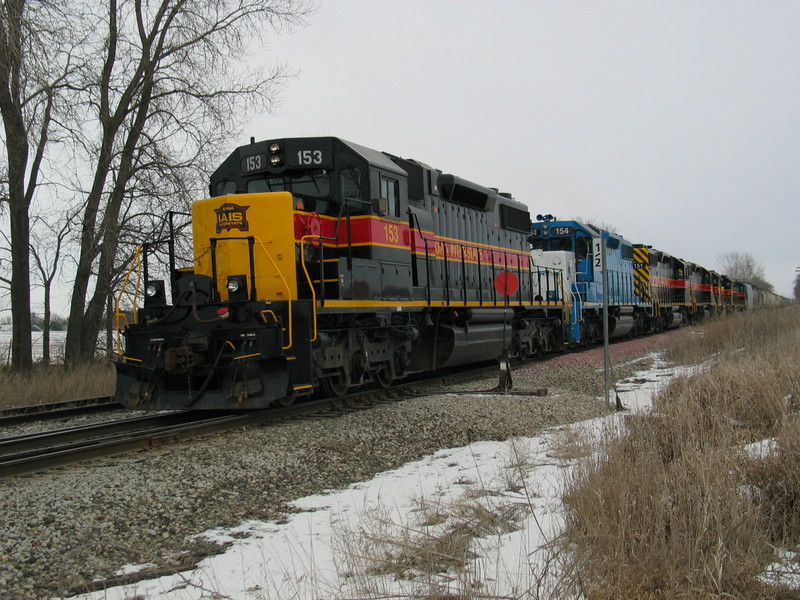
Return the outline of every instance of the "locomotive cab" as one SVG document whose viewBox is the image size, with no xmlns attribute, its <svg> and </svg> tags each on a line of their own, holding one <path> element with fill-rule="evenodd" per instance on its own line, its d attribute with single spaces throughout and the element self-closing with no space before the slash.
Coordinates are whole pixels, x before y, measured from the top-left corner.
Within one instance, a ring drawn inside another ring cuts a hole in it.
<svg viewBox="0 0 800 600">
<path fill-rule="evenodd" d="M 634 332 L 643 332 L 648 326 L 644 302 L 638 293 L 634 279 L 633 246 L 621 236 L 578 221 L 558 221 L 551 215 L 538 215 L 539 222 L 532 224 L 529 239 L 533 249 L 533 260 L 537 261 L 537 250 L 547 254 L 553 252 L 567 252 L 574 258 L 575 272 L 575 281 L 572 288 L 574 318 L 570 330 L 571 342 L 576 343 L 597 343 L 602 335 L 603 272 L 602 239 L 605 238 L 605 267 L 607 271 L 609 312 L 609 330 L 611 337 L 622 337 Z"/>
</svg>

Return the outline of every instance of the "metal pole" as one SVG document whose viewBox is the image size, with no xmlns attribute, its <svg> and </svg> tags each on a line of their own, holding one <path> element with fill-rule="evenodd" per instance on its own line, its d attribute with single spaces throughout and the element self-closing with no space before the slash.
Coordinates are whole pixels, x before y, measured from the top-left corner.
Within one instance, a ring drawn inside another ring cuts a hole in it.
<svg viewBox="0 0 800 600">
<path fill-rule="evenodd" d="M 602 275 L 603 297 L 603 326 L 604 348 L 604 381 L 605 403 L 607 408 L 611 410 L 610 389 L 611 363 L 610 361 L 608 309 L 609 302 L 608 285 L 607 260 L 606 245 L 607 233 L 602 231 L 601 236 L 601 255 Z"/>
</svg>

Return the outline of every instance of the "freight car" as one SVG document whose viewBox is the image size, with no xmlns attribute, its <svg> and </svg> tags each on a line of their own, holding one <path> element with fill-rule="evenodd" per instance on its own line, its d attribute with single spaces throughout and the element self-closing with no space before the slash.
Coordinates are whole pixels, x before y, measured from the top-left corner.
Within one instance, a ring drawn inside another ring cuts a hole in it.
<svg viewBox="0 0 800 600">
<path fill-rule="evenodd" d="M 530 218 L 527 207 L 506 194 L 433 169 L 426 164 L 382 153 L 332 136 L 257 141 L 236 149 L 210 177 L 210 197 L 193 203 L 191 216 L 193 256 L 189 269 L 176 267 L 174 239 L 168 239 L 168 274 L 163 280 L 150 279 L 152 257 L 161 246 L 156 242 L 142 248 L 145 295 L 143 305 L 123 328 L 124 341 L 117 358 L 117 400 L 130 407 L 160 409 L 261 408 L 274 403 L 287 404 L 318 389 L 337 396 L 364 382 L 385 386 L 409 374 L 497 358 L 507 350 L 522 357 L 563 347 L 563 321 L 569 319 L 567 291 L 560 267 L 532 265 L 529 252 Z"/>
</svg>

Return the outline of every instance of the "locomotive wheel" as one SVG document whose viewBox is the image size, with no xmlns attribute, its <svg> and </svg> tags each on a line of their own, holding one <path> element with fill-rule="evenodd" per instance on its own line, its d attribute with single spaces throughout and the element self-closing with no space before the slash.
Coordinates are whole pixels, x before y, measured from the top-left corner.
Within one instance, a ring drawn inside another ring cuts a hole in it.
<svg viewBox="0 0 800 600">
<path fill-rule="evenodd" d="M 381 388 L 386 389 L 390 388 L 394 379 L 392 376 L 390 367 L 387 365 L 382 365 L 376 370 L 375 375 L 375 379 L 378 384 Z"/>
<path fill-rule="evenodd" d="M 283 397 L 276 400 L 275 401 L 276 404 L 282 407 L 288 407 L 295 403 L 296 397 L 295 395 L 289 395 Z"/>
<path fill-rule="evenodd" d="M 322 379 L 322 386 L 328 396 L 339 397 L 345 395 L 349 387 L 346 378 L 343 374 L 338 374 L 334 376 Z"/>
</svg>

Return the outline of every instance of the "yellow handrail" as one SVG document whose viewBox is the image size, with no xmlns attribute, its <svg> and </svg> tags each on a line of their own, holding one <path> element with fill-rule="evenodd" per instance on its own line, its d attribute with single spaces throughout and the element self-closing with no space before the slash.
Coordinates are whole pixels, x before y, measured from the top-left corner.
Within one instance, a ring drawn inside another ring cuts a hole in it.
<svg viewBox="0 0 800 600">
<path fill-rule="evenodd" d="M 261 311 L 260 310 L 260 314 L 265 323 L 267 323 L 267 320 L 265 316 L 267 314 L 269 314 L 272 318 L 275 323 L 278 323 L 278 319 L 274 312 L 274 311 L 267 309 Z"/>
<path fill-rule="evenodd" d="M 124 318 L 126 323 L 126 327 L 130 325 L 127 315 L 120 312 L 120 305 L 122 296 L 126 289 L 132 273 L 135 268 L 137 272 L 137 280 L 134 292 L 133 305 L 132 309 L 134 318 L 134 323 L 138 323 L 138 312 L 136 307 L 142 276 L 141 262 L 142 246 L 138 246 L 135 251 L 115 302 L 116 347 L 115 354 L 122 355 L 122 347 L 120 318 Z"/>
<path fill-rule="evenodd" d="M 262 249 L 277 273 L 287 292 L 287 301 L 288 329 L 289 341 L 288 345 L 282 347 L 283 350 L 287 350 L 291 348 L 293 344 L 293 320 L 292 313 L 291 288 L 284 277 L 283 274 L 260 238 L 254 236 L 254 238 Z"/>
</svg>

